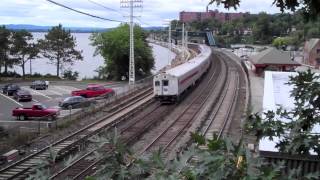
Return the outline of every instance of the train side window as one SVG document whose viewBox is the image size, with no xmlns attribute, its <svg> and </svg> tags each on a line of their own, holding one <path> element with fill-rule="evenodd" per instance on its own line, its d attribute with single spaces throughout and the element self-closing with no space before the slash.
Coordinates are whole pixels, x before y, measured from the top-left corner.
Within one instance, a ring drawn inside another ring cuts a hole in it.
<svg viewBox="0 0 320 180">
<path fill-rule="evenodd" d="M 155 81 L 155 86 L 160 86 L 160 81 Z"/>
<path fill-rule="evenodd" d="M 168 86 L 169 85 L 169 81 L 167 80 L 163 80 L 162 82 L 163 86 Z"/>
</svg>

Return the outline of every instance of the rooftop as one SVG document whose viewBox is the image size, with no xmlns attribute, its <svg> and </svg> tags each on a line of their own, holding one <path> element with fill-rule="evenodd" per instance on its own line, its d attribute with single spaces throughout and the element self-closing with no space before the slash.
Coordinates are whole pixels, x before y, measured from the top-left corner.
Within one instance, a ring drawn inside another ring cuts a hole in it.
<svg viewBox="0 0 320 180">
<path fill-rule="evenodd" d="M 281 51 L 275 48 L 269 48 L 265 50 L 256 55 L 249 58 L 249 59 L 252 63 L 256 65 L 257 64 L 283 64 L 296 65 L 300 65 L 299 63 L 292 60 L 289 52 Z"/>
</svg>

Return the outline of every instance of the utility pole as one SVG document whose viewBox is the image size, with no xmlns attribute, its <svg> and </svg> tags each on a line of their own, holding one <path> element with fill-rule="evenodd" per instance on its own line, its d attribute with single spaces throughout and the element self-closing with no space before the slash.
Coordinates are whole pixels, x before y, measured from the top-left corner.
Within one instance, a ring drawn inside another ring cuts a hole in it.
<svg viewBox="0 0 320 180">
<path fill-rule="evenodd" d="M 129 64 L 129 85 L 134 85 L 135 81 L 135 69 L 134 50 L 134 26 L 133 17 L 136 17 L 132 14 L 134 13 L 134 8 L 142 8 L 142 0 L 121 0 L 120 3 L 121 8 L 129 8 L 130 10 L 129 20 L 130 30 L 130 45 Z"/>
<path fill-rule="evenodd" d="M 169 23 L 169 29 L 168 27 L 169 30 L 168 41 L 169 45 L 168 43 L 169 47 L 169 54 L 170 54 L 172 50 L 171 35 L 171 20 Z M 171 55 L 169 55 L 169 60 L 168 65 L 172 64 L 171 63 Z"/>
<path fill-rule="evenodd" d="M 172 30 L 171 25 L 171 21 L 170 19 L 166 19 L 165 21 L 164 19 L 164 24 L 167 25 L 168 25 L 168 50 L 169 48 L 168 57 L 168 65 L 172 64 L 171 63 L 171 56 L 170 54 L 172 50 L 172 45 L 171 40 L 172 42 L 171 33 Z"/>
<path fill-rule="evenodd" d="M 182 44 L 183 56 L 183 62 L 185 58 L 185 53 L 184 49 L 185 45 L 184 46 L 185 42 L 184 43 L 185 39 L 185 36 L 184 38 L 185 34 L 185 25 L 183 22 L 182 27 L 182 42 L 181 46 Z"/>
<path fill-rule="evenodd" d="M 188 31 L 186 29 L 185 34 L 186 32 L 185 37 L 185 49 L 187 49 L 188 45 L 187 47 L 188 41 Z"/>
</svg>

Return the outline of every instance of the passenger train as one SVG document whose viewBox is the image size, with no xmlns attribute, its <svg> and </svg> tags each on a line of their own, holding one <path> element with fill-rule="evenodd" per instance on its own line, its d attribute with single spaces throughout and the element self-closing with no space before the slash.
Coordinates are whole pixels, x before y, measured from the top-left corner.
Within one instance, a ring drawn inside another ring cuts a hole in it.
<svg viewBox="0 0 320 180">
<path fill-rule="evenodd" d="M 210 47 L 205 45 L 198 45 L 199 50 L 200 52 L 197 56 L 181 65 L 175 67 L 159 74 L 155 75 L 153 80 L 154 86 L 154 92 L 155 98 L 159 100 L 164 103 L 169 103 L 176 102 L 180 100 L 181 96 L 187 89 L 195 84 L 202 76 L 208 70 L 211 63 L 210 56 L 211 58 L 212 51 Z"/>
</svg>

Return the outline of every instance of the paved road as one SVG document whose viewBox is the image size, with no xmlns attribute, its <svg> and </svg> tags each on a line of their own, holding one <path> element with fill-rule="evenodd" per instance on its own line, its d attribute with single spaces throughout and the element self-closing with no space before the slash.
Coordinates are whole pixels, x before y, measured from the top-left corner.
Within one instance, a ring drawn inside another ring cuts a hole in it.
<svg viewBox="0 0 320 180">
<path fill-rule="evenodd" d="M 74 82 L 70 83 L 60 82 L 62 83 L 56 82 L 58 83 L 50 83 L 48 90 L 36 90 L 32 89 L 27 85 L 31 83 L 17 83 L 21 88 L 27 90 L 32 94 L 33 98 L 32 102 L 17 102 L 11 95 L 10 97 L 1 93 L 0 94 L 0 121 L 11 121 L 16 119 L 11 116 L 12 109 L 19 107 L 30 107 L 36 103 L 41 103 L 48 107 L 58 107 L 59 102 L 71 95 L 71 91 L 83 89 L 87 86 L 87 84 Z M 125 84 L 115 84 L 106 85 L 104 86 L 112 88 L 117 92 L 115 93 L 120 93 L 124 91 Z"/>
</svg>

